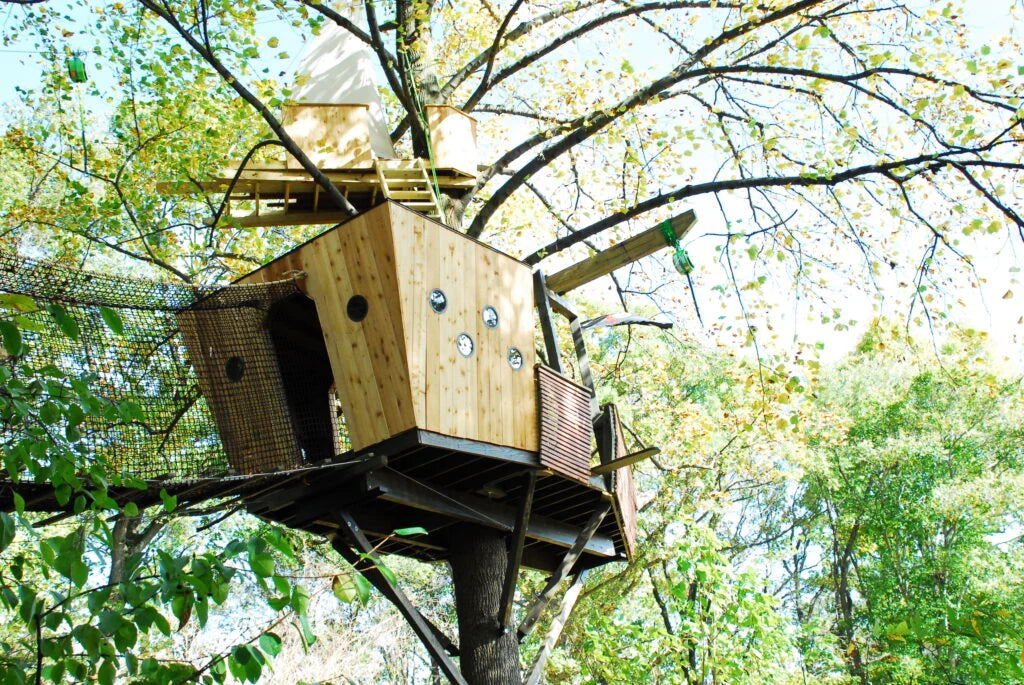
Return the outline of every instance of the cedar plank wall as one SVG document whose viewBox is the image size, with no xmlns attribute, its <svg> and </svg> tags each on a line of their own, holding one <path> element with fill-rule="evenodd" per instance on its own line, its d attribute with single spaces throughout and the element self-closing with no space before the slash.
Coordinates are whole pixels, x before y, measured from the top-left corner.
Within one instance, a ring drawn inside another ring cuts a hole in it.
<svg viewBox="0 0 1024 685">
<path fill-rule="evenodd" d="M 538 451 L 536 391 L 532 371 L 535 361 L 531 268 L 420 215 L 396 205 L 390 205 L 403 320 L 418 427 L 434 432 L 532 451 Z M 446 293 L 449 308 L 439 315 L 428 306 L 428 293 L 437 287 Z M 456 351 L 455 338 L 464 331 L 473 338 L 475 349 L 472 357 L 464 358 Z M 505 360 L 509 346 L 519 348 L 525 360 L 521 369 L 515 372 Z M 482 309 L 490 304 L 499 313 L 499 326 L 492 330 L 483 324 Z"/>
<path fill-rule="evenodd" d="M 358 450 L 415 427 L 447 435 L 533 451 L 538 451 L 536 385 L 531 371 L 535 363 L 531 268 L 399 205 L 389 201 L 324 234 L 238 281 L 242 283 L 281 280 L 300 270 L 308 275 L 300 284 L 315 302 L 324 332 L 339 397 L 354 447 Z M 350 322 L 345 309 L 350 296 L 359 293 L 369 301 L 368 317 L 361 323 Z M 448 296 L 448 310 L 438 315 L 428 305 L 428 293 L 436 286 Z M 476 348 L 472 356 L 464 359 L 456 350 L 455 339 L 461 331 L 471 334 Z M 494 306 L 500 316 L 498 329 L 484 327 L 481 312 L 485 305 Z M 509 346 L 516 346 L 524 356 L 523 368 L 514 372 L 505 360 Z"/>
<path fill-rule="evenodd" d="M 307 275 L 301 285 L 316 304 L 335 378 L 336 389 L 346 420 L 353 448 L 358 450 L 415 427 L 415 420 L 409 383 L 402 322 L 393 304 L 397 297 L 393 248 L 389 239 L 388 213 L 386 204 L 353 219 L 340 228 L 326 233 L 240 280 L 244 282 L 274 281 L 289 277 L 291 271 L 304 271 Z M 352 322 L 346 314 L 346 304 L 353 294 L 362 294 L 369 303 L 367 317 L 361 322 Z"/>
</svg>

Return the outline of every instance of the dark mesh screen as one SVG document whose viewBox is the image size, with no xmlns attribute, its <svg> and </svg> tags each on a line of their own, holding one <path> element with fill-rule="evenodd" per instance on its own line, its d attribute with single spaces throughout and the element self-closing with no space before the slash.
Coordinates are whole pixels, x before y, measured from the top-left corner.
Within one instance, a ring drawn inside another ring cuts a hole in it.
<svg viewBox="0 0 1024 685">
<path fill-rule="evenodd" d="M 182 285 L 113 277 L 31 260 L 0 251 L 0 296 L 7 298 L 0 314 L 17 322 L 26 347 L 21 359 L 0 358 L 2 364 L 26 363 L 38 368 L 50 363 L 72 376 L 94 374 L 93 391 L 124 411 L 108 419 L 93 419 L 82 426 L 83 442 L 95 453 L 104 455 L 124 472 L 143 478 L 185 479 L 271 472 L 299 467 L 332 457 L 348 448 L 336 409 L 331 372 L 315 308 L 293 281 L 205 290 Z M 57 304 L 77 326 L 78 336 L 70 335 L 50 307 Z M 0 424 L 0 439 L 5 443 L 17 438 L 17 427 Z M 111 314 L 111 309 L 124 326 L 119 336 L 110 324 Z"/>
</svg>

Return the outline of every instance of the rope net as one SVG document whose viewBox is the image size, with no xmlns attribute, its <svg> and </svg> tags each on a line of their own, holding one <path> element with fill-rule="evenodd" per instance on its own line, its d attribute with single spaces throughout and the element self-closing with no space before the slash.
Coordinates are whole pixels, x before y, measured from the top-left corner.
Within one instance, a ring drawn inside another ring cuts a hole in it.
<svg viewBox="0 0 1024 685">
<path fill-rule="evenodd" d="M 68 379 L 84 379 L 108 409 L 90 414 L 76 427 L 82 447 L 102 457 L 122 473 L 144 479 L 181 480 L 274 472 L 310 465 L 336 456 L 348 448 L 343 421 L 339 417 L 330 366 L 315 307 L 294 280 L 211 289 L 92 273 L 0 252 L 0 318 L 16 325 L 24 344 L 15 357 L 0 349 L 0 364 L 12 370 L 55 368 Z M 27 426 L 4 416 L 0 420 L 0 445 L 13 445 Z M 49 431 L 65 432 L 69 421 L 64 415 L 49 420 Z"/>
</svg>

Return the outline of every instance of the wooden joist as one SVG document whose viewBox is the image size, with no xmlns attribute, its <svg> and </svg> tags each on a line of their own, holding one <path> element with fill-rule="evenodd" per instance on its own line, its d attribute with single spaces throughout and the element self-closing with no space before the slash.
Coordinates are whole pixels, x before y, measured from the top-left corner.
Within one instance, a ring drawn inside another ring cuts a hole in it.
<svg viewBox="0 0 1024 685">
<path fill-rule="evenodd" d="M 546 281 L 547 286 L 551 291 L 561 294 L 567 292 L 596 279 L 665 247 L 666 243 L 661 223 L 647 230 L 556 273 L 547 276 Z M 676 239 L 681 239 L 692 227 L 696 221 L 695 213 L 691 210 L 667 220 Z"/>
<path fill-rule="evenodd" d="M 493 528 L 509 533 L 514 531 L 518 514 L 515 508 L 481 497 L 453 491 L 431 484 L 424 484 L 389 469 L 365 475 L 365 489 L 376 491 L 381 499 L 405 506 L 439 514 L 459 520 Z M 526 532 L 527 538 L 563 547 L 571 547 L 576 544 L 582 532 L 575 526 L 531 513 Z M 582 552 L 607 559 L 616 556 L 613 540 L 605 535 L 587 536 Z"/>
<path fill-rule="evenodd" d="M 450 656 L 458 653 L 458 649 L 446 635 L 418 611 L 399 588 L 391 582 L 386 574 L 381 571 L 383 565 L 374 553 L 374 549 L 349 513 L 342 510 L 340 517 L 342 537 L 332 539 L 332 545 L 343 557 L 390 601 L 395 605 L 425 646 L 435 662 L 448 679 L 456 685 L 468 685 Z M 354 546 L 356 550 L 349 549 L 349 545 Z"/>
<path fill-rule="evenodd" d="M 660 448 L 656 447 L 650 447 L 598 465 L 591 468 L 592 475 L 600 475 L 607 474 L 627 466 L 630 466 L 644 460 L 652 457 L 660 453 Z"/>
</svg>

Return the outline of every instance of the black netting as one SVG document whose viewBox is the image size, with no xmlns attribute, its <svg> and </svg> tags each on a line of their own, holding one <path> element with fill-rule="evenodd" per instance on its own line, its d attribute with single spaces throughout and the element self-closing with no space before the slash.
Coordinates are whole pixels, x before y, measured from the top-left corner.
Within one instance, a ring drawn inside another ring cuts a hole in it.
<svg viewBox="0 0 1024 685">
<path fill-rule="evenodd" d="M 335 456 L 347 448 L 333 393 L 333 380 L 315 308 L 294 281 L 203 290 L 185 285 L 107 276 L 0 252 L 0 316 L 16 322 L 25 342 L 23 356 L 1 360 L 2 364 L 26 364 L 37 369 L 51 363 L 70 377 L 93 374 L 92 390 L 112 407 L 104 419 L 89 419 L 81 428 L 82 440 L 91 452 L 104 455 L 123 472 L 142 478 L 180 479 L 270 472 L 299 467 Z M 17 439 L 18 427 L 1 425 L 0 438 L 4 443 Z"/>
</svg>

